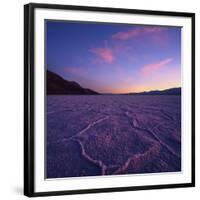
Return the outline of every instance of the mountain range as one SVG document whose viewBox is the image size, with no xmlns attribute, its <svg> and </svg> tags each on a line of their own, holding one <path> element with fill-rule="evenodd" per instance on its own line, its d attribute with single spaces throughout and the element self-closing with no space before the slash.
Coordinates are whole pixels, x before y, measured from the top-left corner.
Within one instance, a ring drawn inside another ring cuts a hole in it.
<svg viewBox="0 0 200 200">
<path fill-rule="evenodd" d="M 157 90 L 147 91 L 136 93 L 127 93 L 130 95 L 181 95 L 181 88 L 179 87 L 175 88 L 173 88 L 162 90 Z"/>
<path fill-rule="evenodd" d="M 69 81 L 64 79 L 60 76 L 55 73 L 48 70 L 47 71 L 47 95 L 63 95 L 67 94 L 80 95 L 95 95 L 99 94 L 99 93 L 90 89 L 81 87 L 78 83 L 73 81 Z"/>
</svg>

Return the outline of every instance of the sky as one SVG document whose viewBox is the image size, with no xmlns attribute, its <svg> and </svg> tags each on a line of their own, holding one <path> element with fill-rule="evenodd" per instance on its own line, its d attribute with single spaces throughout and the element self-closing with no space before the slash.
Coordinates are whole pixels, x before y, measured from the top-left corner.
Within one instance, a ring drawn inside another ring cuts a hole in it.
<svg viewBox="0 0 200 200">
<path fill-rule="evenodd" d="M 101 93 L 121 93 L 138 92 L 154 90 L 161 90 L 181 86 L 181 27 L 177 27 L 123 24 L 79 22 L 61 21 L 46 21 L 46 63 L 48 70 L 53 71 L 67 80 L 78 82 L 82 87 L 89 88 Z"/>
</svg>

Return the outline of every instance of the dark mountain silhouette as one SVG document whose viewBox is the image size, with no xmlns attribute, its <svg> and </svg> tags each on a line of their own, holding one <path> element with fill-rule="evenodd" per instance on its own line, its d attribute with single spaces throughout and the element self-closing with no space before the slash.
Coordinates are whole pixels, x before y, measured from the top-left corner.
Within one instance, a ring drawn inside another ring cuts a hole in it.
<svg viewBox="0 0 200 200">
<path fill-rule="evenodd" d="M 64 79 L 60 76 L 55 73 L 48 70 L 47 71 L 47 95 L 60 95 L 69 94 L 86 95 L 93 95 L 100 94 L 92 90 L 85 88 L 81 87 L 78 83 L 73 81 L 69 81 Z"/>
<path fill-rule="evenodd" d="M 177 88 L 172 88 L 164 90 L 158 90 L 148 91 L 137 93 L 128 93 L 131 95 L 181 95 L 181 88 L 179 87 Z"/>
</svg>

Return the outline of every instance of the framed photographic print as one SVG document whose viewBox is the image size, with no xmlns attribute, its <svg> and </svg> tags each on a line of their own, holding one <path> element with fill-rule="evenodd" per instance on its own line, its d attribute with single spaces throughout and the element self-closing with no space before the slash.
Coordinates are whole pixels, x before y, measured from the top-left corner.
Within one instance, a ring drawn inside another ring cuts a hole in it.
<svg viewBox="0 0 200 200">
<path fill-rule="evenodd" d="M 39 196 L 121 191 L 184 187 L 190 187 L 195 185 L 195 108 L 194 66 L 195 62 L 195 13 L 138 10 L 114 8 L 40 4 L 29 4 L 24 6 L 24 170 L 24 194 L 28 196 Z"/>
</svg>

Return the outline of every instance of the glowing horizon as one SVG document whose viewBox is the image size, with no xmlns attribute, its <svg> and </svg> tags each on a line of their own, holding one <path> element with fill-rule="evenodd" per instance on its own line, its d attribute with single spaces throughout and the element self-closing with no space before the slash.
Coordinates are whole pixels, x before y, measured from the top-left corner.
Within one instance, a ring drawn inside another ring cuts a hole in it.
<svg viewBox="0 0 200 200">
<path fill-rule="evenodd" d="M 140 92 L 154 90 L 162 90 L 177 87 L 181 87 L 181 27 L 171 27 L 140 25 L 112 24 L 62 22 L 55 22 L 47 21 L 47 41 L 46 45 L 47 61 L 47 68 L 61 76 L 65 79 L 78 82 L 82 87 L 91 89 L 101 93 L 114 93 L 112 94 L 123 93 Z"/>
</svg>

